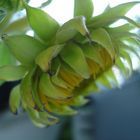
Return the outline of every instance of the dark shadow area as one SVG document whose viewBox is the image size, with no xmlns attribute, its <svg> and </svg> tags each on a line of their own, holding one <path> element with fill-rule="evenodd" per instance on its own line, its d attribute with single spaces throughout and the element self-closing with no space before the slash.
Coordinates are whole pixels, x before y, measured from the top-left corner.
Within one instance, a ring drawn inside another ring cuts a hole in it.
<svg viewBox="0 0 140 140">
<path fill-rule="evenodd" d="M 73 118 L 73 129 L 74 139 L 72 140 L 140 140 L 140 132 L 139 134 L 140 126 L 140 74 L 136 73 L 131 78 L 127 80 L 125 84 L 120 88 L 112 89 L 113 90 L 108 90 L 98 94 L 94 94 L 92 95 L 91 104 L 90 104 L 85 107 L 80 109 L 80 115 Z"/>
<path fill-rule="evenodd" d="M 15 84 L 16 83 L 6 82 L 8 83 L 4 83 L 4 84 L 0 86 L 0 112 L 4 111 L 8 106 L 9 95 L 12 88 Z"/>
<path fill-rule="evenodd" d="M 100 95 L 95 95 L 94 98 L 96 110 L 96 139 L 94 140 L 140 140 L 140 132 L 139 134 L 140 126 L 140 75 L 138 74 L 134 74 L 134 76 L 130 79 L 128 79 L 127 83 L 120 89 L 114 89 L 106 92 Z"/>
</svg>

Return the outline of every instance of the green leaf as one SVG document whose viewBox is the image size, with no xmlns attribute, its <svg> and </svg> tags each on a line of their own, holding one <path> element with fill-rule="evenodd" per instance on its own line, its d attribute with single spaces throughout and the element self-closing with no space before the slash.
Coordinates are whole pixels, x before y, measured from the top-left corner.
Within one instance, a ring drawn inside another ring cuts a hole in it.
<svg viewBox="0 0 140 140">
<path fill-rule="evenodd" d="M 25 5 L 26 10 L 29 23 L 31 27 L 38 36 L 46 42 L 50 41 L 57 31 L 59 27 L 59 24 L 50 16 L 42 10 L 40 9 L 31 7 L 26 4 Z"/>
<path fill-rule="evenodd" d="M 113 58 L 115 54 L 114 49 L 114 45 L 113 47 L 112 41 L 109 34 L 105 29 L 101 28 L 98 29 L 94 30 L 93 30 L 91 34 L 91 37 L 92 41 L 93 41 L 99 44 L 105 48 L 108 52 L 112 58 Z"/>
<path fill-rule="evenodd" d="M 10 94 L 9 104 L 11 111 L 15 114 L 17 114 L 18 110 L 20 106 L 20 102 L 21 98 L 20 93 L 20 85 L 17 85 L 17 86 L 13 88 Z"/>
<path fill-rule="evenodd" d="M 56 46 L 52 46 L 43 51 L 37 56 L 35 60 L 36 64 L 38 64 L 43 71 L 46 72 L 49 68 L 51 64 L 51 60 L 57 56 L 63 48 L 65 46 L 63 45 L 54 45 Z"/>
<path fill-rule="evenodd" d="M 59 43 L 63 43 L 71 39 L 79 32 L 84 36 L 86 36 L 89 32 L 86 26 L 85 19 L 83 16 L 78 16 L 80 17 L 76 17 L 63 24 L 59 29 L 56 34 L 56 42 Z"/>
<path fill-rule="evenodd" d="M 101 27 L 107 26 L 111 24 L 119 19 L 127 13 L 131 8 L 137 4 L 139 4 L 140 2 L 138 1 L 134 1 L 136 2 L 130 2 L 122 4 L 119 5 L 109 9 L 101 14 L 95 17 L 94 16 L 90 22 L 89 26 L 92 27 L 96 28 Z"/>
<path fill-rule="evenodd" d="M 19 66 L 7 65 L 5 66 L 1 66 L 0 69 L 0 80 L 9 81 L 13 81 L 18 80 L 22 78 L 23 78 L 27 71 L 27 69 L 23 66 Z"/>
<path fill-rule="evenodd" d="M 88 79 L 90 76 L 88 65 L 85 58 L 84 54 L 81 48 L 75 44 L 70 44 L 66 46 L 66 48 L 61 51 L 60 55 L 61 57 L 64 61 L 65 62 L 77 73 L 83 77 L 83 78 Z"/>
<path fill-rule="evenodd" d="M 87 20 L 87 21 L 91 19 L 93 12 L 94 9 L 92 0 L 74 0 L 74 16 L 85 16 Z"/>
<path fill-rule="evenodd" d="M 17 59 L 18 60 L 22 63 L 26 65 L 29 65 L 34 64 L 34 61 L 36 57 L 41 51 L 45 49 L 45 46 L 40 42 L 34 38 L 26 35 L 16 35 L 12 36 L 8 36 L 4 38 L 4 42 L 9 48 L 11 52 Z"/>
</svg>

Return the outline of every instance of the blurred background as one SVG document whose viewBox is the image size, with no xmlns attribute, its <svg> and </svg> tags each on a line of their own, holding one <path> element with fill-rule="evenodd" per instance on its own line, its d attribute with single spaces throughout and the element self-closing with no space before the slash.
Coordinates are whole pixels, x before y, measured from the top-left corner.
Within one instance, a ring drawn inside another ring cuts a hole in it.
<svg viewBox="0 0 140 140">
<path fill-rule="evenodd" d="M 7 83 L 3 84 L 0 88 L 0 140 L 32 140 L 30 139 L 37 140 L 140 140 L 140 78 L 140 65 L 134 57 L 133 66 L 135 71 L 131 78 L 129 78 L 124 84 L 122 78 L 122 87 L 110 90 L 104 89 L 102 93 L 93 93 L 90 98 L 90 102 L 85 106 L 79 108 L 79 114 L 75 116 L 71 117 L 66 117 L 62 118 L 62 122 L 53 126 L 46 128 L 38 128 L 33 125 L 29 119 L 25 112 L 21 111 L 21 113 L 15 116 L 9 111 L 8 104 L 9 93 L 11 89 L 16 83 Z M 68 20 L 73 17 L 73 0 L 60 0 L 53 0 L 51 4 L 43 9 L 46 11 L 60 23 L 62 24 Z M 108 4 L 112 7 L 118 4 L 134 0 L 117 0 L 94 0 L 95 9 L 94 11 L 94 15 L 97 15 L 104 11 Z M 140 5 L 137 5 L 128 13 L 128 17 L 135 18 L 139 21 L 140 19 L 138 18 Z M 31 0 L 30 5 L 37 7 L 43 2 L 43 0 L 37 1 Z M 125 21 L 121 20 L 117 24 L 121 24 Z M 29 30 L 28 34 L 33 34 Z"/>
</svg>

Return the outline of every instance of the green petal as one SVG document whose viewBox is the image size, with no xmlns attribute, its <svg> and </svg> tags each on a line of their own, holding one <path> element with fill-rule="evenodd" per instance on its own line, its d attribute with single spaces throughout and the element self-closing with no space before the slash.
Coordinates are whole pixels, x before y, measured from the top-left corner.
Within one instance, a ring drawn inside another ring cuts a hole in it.
<svg viewBox="0 0 140 140">
<path fill-rule="evenodd" d="M 31 93 L 36 106 L 35 106 L 37 110 L 42 111 L 46 111 L 44 107 L 44 105 L 41 100 L 39 94 L 38 87 L 39 89 L 39 82 L 41 74 L 41 71 L 37 68 L 35 68 L 33 72 L 33 74 L 31 78 L 31 86 L 32 88 Z"/>
<path fill-rule="evenodd" d="M 65 93 L 59 90 L 56 86 L 52 84 L 51 79 L 48 74 L 44 73 L 41 75 L 41 77 L 39 83 L 39 91 L 42 95 L 43 94 L 47 97 L 49 97 L 53 99 L 58 99 L 62 100 L 67 99 L 72 97 L 72 95 Z"/>
<path fill-rule="evenodd" d="M 55 84 L 55 85 L 63 88 L 65 89 L 69 88 L 67 86 L 67 84 L 64 80 L 60 78 L 56 75 L 53 75 L 51 78 L 52 83 Z"/>
<path fill-rule="evenodd" d="M 82 49 L 85 56 L 90 59 L 94 61 L 102 67 L 103 67 L 102 60 L 102 59 L 99 52 L 99 45 L 87 45 L 89 44 L 82 46 L 81 49 Z"/>
<path fill-rule="evenodd" d="M 88 64 L 87 63 L 83 52 L 81 48 L 75 44 L 68 44 L 70 45 L 66 46 L 66 48 L 62 50 L 61 54 L 60 54 L 62 59 L 72 68 L 73 68 L 74 71 L 83 77 L 83 78 L 88 79 L 90 75 L 89 72 Z"/>
<path fill-rule="evenodd" d="M 20 93 L 20 87 L 18 84 L 17 86 L 13 88 L 10 94 L 9 104 L 11 111 L 15 114 L 17 114 L 17 112 L 20 106 L 20 102 L 21 98 Z"/>
</svg>

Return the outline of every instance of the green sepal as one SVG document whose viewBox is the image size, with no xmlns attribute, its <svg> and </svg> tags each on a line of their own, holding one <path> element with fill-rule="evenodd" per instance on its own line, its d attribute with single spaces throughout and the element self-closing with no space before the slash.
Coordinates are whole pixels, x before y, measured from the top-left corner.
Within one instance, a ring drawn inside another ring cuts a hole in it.
<svg viewBox="0 0 140 140">
<path fill-rule="evenodd" d="M 114 86 L 120 87 L 120 84 L 117 78 L 117 75 L 113 69 L 114 68 L 110 68 L 106 73 L 105 71 L 105 74 L 108 79 L 111 83 L 113 83 Z"/>
<path fill-rule="evenodd" d="M 129 43 L 131 42 L 126 42 L 130 44 L 129 45 L 122 42 L 120 42 L 119 46 L 120 44 L 119 48 L 120 46 L 119 50 L 120 49 L 122 48 L 124 51 L 128 51 L 126 52 L 131 54 L 132 52 L 140 61 L 139 49 L 140 49 L 138 45 L 139 44 L 134 44 L 136 45 Z"/>
<path fill-rule="evenodd" d="M 112 32 L 113 33 L 123 32 L 127 32 L 135 28 L 134 27 L 134 26 L 128 23 L 125 24 L 120 26 L 114 27 L 109 27 L 105 29 L 110 33 Z"/>
<path fill-rule="evenodd" d="M 75 92 L 78 92 L 79 95 L 83 94 L 81 95 L 86 96 L 88 96 L 93 93 L 97 93 L 100 92 L 100 88 L 96 85 L 95 80 L 96 79 L 91 78 L 93 79 L 91 79 L 86 83 L 84 83 L 82 88 L 81 89 L 77 89 L 79 90 Z"/>
<path fill-rule="evenodd" d="M 115 56 L 114 48 L 111 38 L 109 34 L 105 29 L 101 28 L 97 29 L 96 29 L 92 31 L 91 36 L 92 41 L 93 41 L 99 44 L 106 49 L 112 58 Z"/>
<path fill-rule="evenodd" d="M 22 101 L 21 99 L 22 103 L 22 107 L 25 109 L 29 107 L 34 108 L 35 108 L 36 105 L 33 98 L 32 93 L 32 83 L 31 85 L 32 81 L 32 77 L 34 70 L 30 71 L 29 71 L 27 75 L 22 79 L 20 86 L 21 97 Z"/>
<path fill-rule="evenodd" d="M 94 61 L 102 67 L 103 67 L 102 60 L 99 49 L 100 47 L 101 46 L 94 44 L 96 45 L 92 45 L 89 44 L 85 45 L 84 45 L 80 48 L 82 49 L 85 56 L 90 59 Z"/>
<path fill-rule="evenodd" d="M 131 38 L 135 38 L 138 39 L 139 37 L 136 33 L 128 32 L 130 31 L 124 32 L 120 32 L 122 31 L 118 32 L 109 32 L 110 36 L 116 40 L 119 41 L 117 40 L 122 40 Z"/>
<path fill-rule="evenodd" d="M 127 65 L 126 67 L 126 63 L 124 62 L 124 58 L 120 57 L 119 56 L 116 60 L 116 64 L 115 64 L 120 71 L 126 79 L 127 78 L 130 76 L 130 67 L 129 69 Z"/>
<path fill-rule="evenodd" d="M 26 10 L 27 14 L 27 17 L 30 25 L 33 30 L 40 38 L 46 42 L 50 41 L 57 31 L 59 27 L 59 24 L 48 14 L 42 10 L 37 8 L 32 7 L 26 4 L 25 5 Z"/>
<path fill-rule="evenodd" d="M 16 58 L 17 60 L 26 65 L 29 65 L 34 64 L 34 61 L 36 57 L 41 51 L 45 49 L 45 46 L 40 42 L 36 39 L 32 37 L 25 35 L 16 35 L 12 36 L 7 36 L 4 38 L 4 42 L 9 48 L 11 52 Z"/>
<path fill-rule="evenodd" d="M 89 34 L 89 32 L 86 26 L 85 19 L 86 21 L 85 17 L 81 16 L 77 17 L 76 17 L 63 24 L 59 29 L 56 34 L 56 38 L 55 36 L 56 43 L 63 43 L 69 40 L 71 40 L 79 31 L 83 36 L 87 36 L 85 35 Z"/>
<path fill-rule="evenodd" d="M 55 74 L 56 75 L 51 76 L 51 80 L 53 84 L 62 88 L 67 89 L 68 88 L 68 84 L 62 79 L 59 77 L 58 78 L 58 74 L 59 72 L 60 66 L 58 66 L 57 70 Z"/>
<path fill-rule="evenodd" d="M 37 56 L 35 60 L 36 64 L 38 64 L 41 69 L 45 72 L 49 69 L 51 64 L 51 60 L 57 56 L 63 48 L 65 46 L 63 45 L 54 45 L 56 46 L 52 46 L 48 48 L 43 51 Z"/>
<path fill-rule="evenodd" d="M 31 78 L 31 88 L 32 86 L 31 90 L 32 88 L 31 93 L 36 106 L 35 105 L 35 109 L 39 110 L 40 111 L 46 111 L 44 105 L 41 100 L 39 94 L 39 82 L 41 74 L 40 68 L 39 70 L 38 67 L 36 67 L 33 72 L 33 74 Z"/>
<path fill-rule="evenodd" d="M 112 84 L 107 78 L 105 74 L 103 74 L 96 79 L 96 84 L 99 84 L 100 87 L 100 85 L 105 87 L 106 88 L 111 89 L 112 88 Z"/>
<path fill-rule="evenodd" d="M 136 1 L 137 2 L 130 2 L 122 4 L 119 5 L 112 8 L 110 8 L 106 11 L 99 15 L 95 17 L 93 17 L 89 24 L 89 27 L 95 27 L 93 28 L 103 27 L 107 26 L 114 22 L 118 20 L 128 12 L 131 8 L 137 4 L 139 4 L 140 2 Z"/>
<path fill-rule="evenodd" d="M 127 62 L 130 68 L 130 73 L 132 73 L 133 67 L 131 55 L 131 51 L 127 50 L 129 49 L 120 48 L 119 50 L 120 52 L 120 56 L 124 58 Z"/>
<path fill-rule="evenodd" d="M 69 104 L 72 106 L 79 107 L 84 105 L 90 101 L 83 96 L 79 95 L 80 96 L 75 96 L 70 102 Z"/>
<path fill-rule="evenodd" d="M 0 41 L 0 66 L 7 65 L 9 65 L 16 64 L 16 60 L 12 54 L 11 54 L 9 50 L 2 41 L 1 43 Z"/>
<path fill-rule="evenodd" d="M 8 65 L 4 65 L 6 66 L 1 66 L 0 69 L 0 80 L 9 81 L 13 81 L 22 79 L 25 75 L 27 71 L 27 68 L 23 66 L 19 65 L 20 66 Z"/>
<path fill-rule="evenodd" d="M 81 48 L 79 48 L 81 47 L 75 44 L 68 44 L 65 49 L 62 50 L 60 54 L 60 55 L 63 60 L 64 61 L 77 73 L 84 78 L 87 79 L 90 77 L 89 68 L 87 63 L 83 52 Z"/>
<path fill-rule="evenodd" d="M 42 128 L 47 127 L 54 124 L 58 123 L 59 119 L 58 121 L 58 118 L 55 117 L 46 112 L 40 112 L 32 108 L 27 108 L 26 110 L 28 114 L 31 119 L 31 120 L 35 126 L 36 125 L 38 127 Z"/>
</svg>

